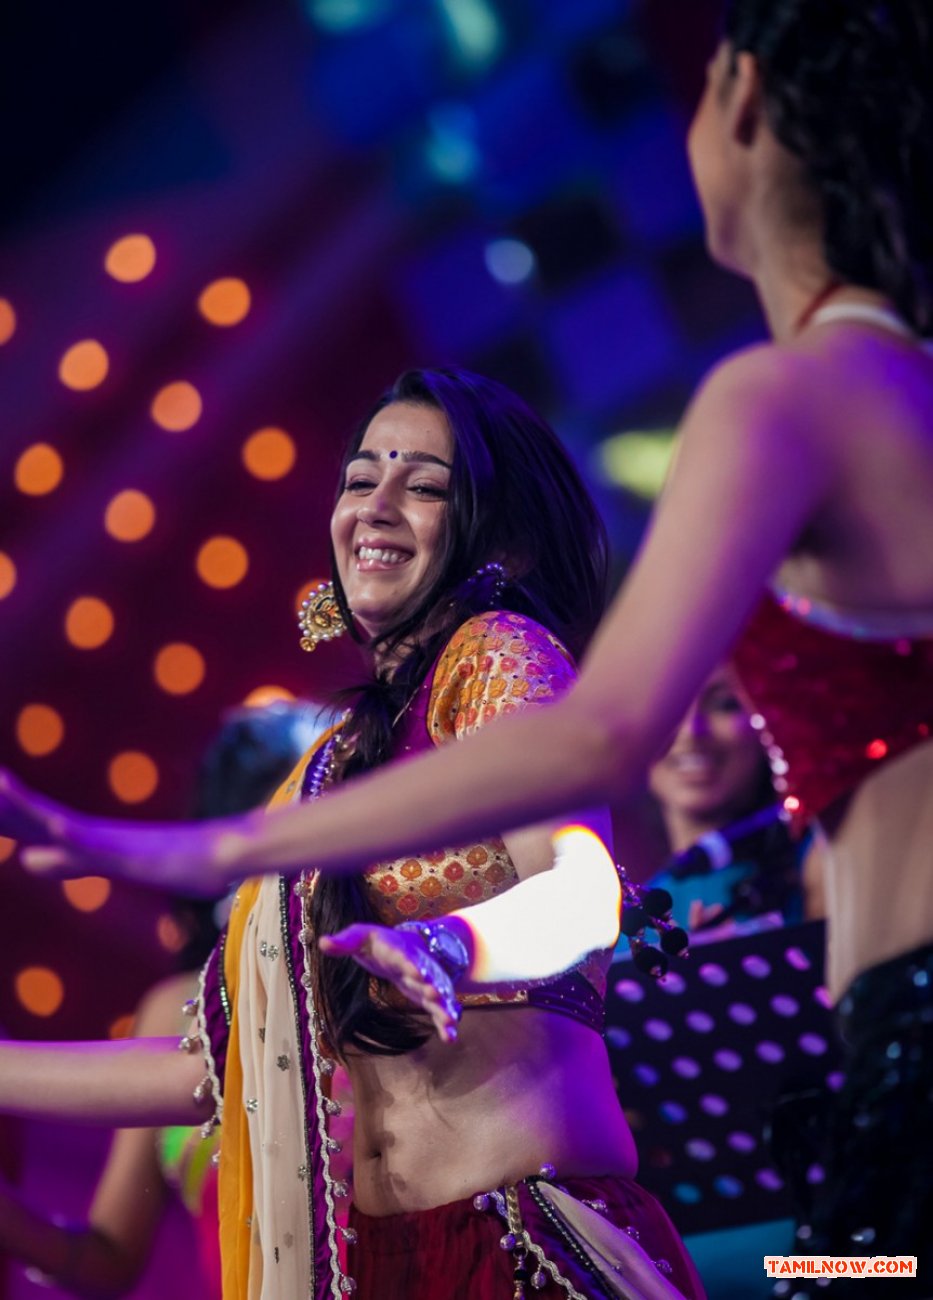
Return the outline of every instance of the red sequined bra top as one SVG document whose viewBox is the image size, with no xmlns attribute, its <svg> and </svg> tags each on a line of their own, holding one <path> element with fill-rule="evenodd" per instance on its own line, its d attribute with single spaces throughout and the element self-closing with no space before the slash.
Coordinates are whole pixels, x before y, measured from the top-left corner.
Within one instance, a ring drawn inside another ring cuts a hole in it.
<svg viewBox="0 0 933 1300">
<path fill-rule="evenodd" d="M 851 793 L 873 770 L 933 736 L 933 615 L 923 617 L 923 634 L 899 635 L 859 626 L 855 620 L 799 596 L 768 594 L 753 614 L 732 653 L 737 673 L 758 714 L 763 736 L 787 808 L 798 828 Z"/>
</svg>

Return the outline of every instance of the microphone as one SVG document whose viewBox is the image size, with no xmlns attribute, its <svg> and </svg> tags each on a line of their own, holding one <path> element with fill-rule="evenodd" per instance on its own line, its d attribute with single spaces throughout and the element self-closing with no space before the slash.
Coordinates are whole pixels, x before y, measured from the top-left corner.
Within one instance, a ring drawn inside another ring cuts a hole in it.
<svg viewBox="0 0 933 1300">
<path fill-rule="evenodd" d="M 774 847 L 774 831 L 777 826 L 785 824 L 789 819 L 781 803 L 762 809 L 723 828 L 705 834 L 685 851 L 672 857 L 661 871 L 677 881 L 722 870 L 737 861 L 754 860 L 761 856 L 763 850 Z"/>
</svg>

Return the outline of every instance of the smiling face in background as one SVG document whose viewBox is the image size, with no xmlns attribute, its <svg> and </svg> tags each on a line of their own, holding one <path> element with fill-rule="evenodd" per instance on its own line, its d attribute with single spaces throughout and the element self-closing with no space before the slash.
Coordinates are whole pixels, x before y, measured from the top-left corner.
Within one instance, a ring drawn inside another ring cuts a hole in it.
<svg viewBox="0 0 933 1300">
<path fill-rule="evenodd" d="M 731 665 L 720 666 L 708 679 L 681 724 L 669 751 L 649 769 L 649 786 L 670 826 L 671 819 L 697 822 L 701 829 L 723 826 L 758 807 L 764 780 L 766 757 Z"/>
<path fill-rule="evenodd" d="M 358 450 L 347 464 L 343 487 L 332 516 L 331 533 L 338 574 L 353 615 L 367 636 L 376 637 L 390 628 L 434 578 L 441 551 L 454 445 L 445 415 L 436 408 L 400 402 L 385 407 L 371 420 Z"/>
</svg>

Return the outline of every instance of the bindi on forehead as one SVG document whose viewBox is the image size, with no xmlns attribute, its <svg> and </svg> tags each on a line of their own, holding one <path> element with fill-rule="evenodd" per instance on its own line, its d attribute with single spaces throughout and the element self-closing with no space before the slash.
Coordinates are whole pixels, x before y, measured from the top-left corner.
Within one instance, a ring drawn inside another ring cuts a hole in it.
<svg viewBox="0 0 933 1300">
<path fill-rule="evenodd" d="M 363 459 L 375 462 L 379 462 L 385 457 L 391 460 L 400 460 L 405 463 L 435 464 L 447 469 L 453 468 L 450 463 L 439 456 L 425 451 L 392 449 L 385 453 L 377 450 L 366 448 L 360 448 L 353 457 L 353 460 Z"/>
</svg>

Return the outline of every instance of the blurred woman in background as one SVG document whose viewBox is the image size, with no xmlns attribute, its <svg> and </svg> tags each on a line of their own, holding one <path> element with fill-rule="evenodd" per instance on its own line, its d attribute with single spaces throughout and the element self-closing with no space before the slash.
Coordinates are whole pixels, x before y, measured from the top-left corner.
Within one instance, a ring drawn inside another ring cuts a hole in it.
<svg viewBox="0 0 933 1300">
<path fill-rule="evenodd" d="M 670 852 L 667 860 L 649 884 L 666 889 L 672 896 L 674 921 L 695 931 L 765 916 L 788 923 L 820 915 L 813 881 L 808 877 L 806 906 L 801 863 L 806 859 L 812 876 L 811 855 L 806 854 L 809 841 L 797 842 L 791 836 L 783 803 L 785 760 L 768 754 L 771 737 L 763 732 L 764 720 L 750 708 L 732 665 L 724 662 L 710 675 L 680 724 L 671 747 L 649 770 L 648 786 L 658 805 Z"/>
</svg>

